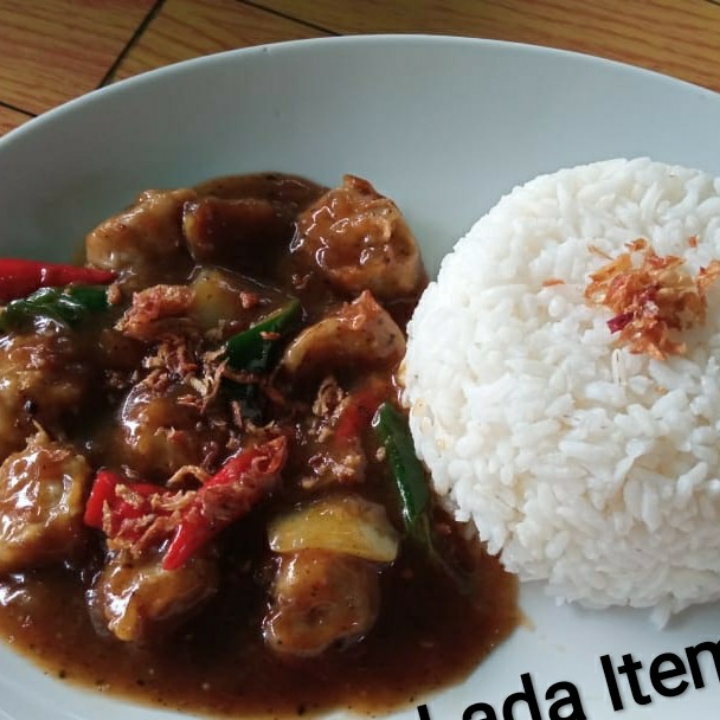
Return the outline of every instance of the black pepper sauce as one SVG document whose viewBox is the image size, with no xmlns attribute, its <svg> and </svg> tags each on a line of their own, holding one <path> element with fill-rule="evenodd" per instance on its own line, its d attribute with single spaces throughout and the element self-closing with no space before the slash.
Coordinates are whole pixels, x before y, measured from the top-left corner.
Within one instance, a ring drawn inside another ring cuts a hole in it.
<svg viewBox="0 0 720 720">
<path fill-rule="evenodd" d="M 239 717 L 289 717 L 340 708 L 379 713 L 419 701 L 425 693 L 461 681 L 514 629 L 518 621 L 516 582 L 509 575 L 438 508 L 434 510 L 435 525 L 442 529 L 443 544 L 473 577 L 475 592 L 467 595 L 447 574 L 430 563 L 424 549 L 403 541 L 397 560 L 381 574 L 381 609 L 374 627 L 360 640 L 331 648 L 315 658 L 280 657 L 266 647 L 260 627 L 268 606 L 268 575 L 273 571 L 266 540 L 266 521 L 280 509 L 294 505 L 303 492 L 292 476 L 302 474 L 309 450 L 300 443 L 290 454 L 282 492 L 221 534 L 218 545 L 221 588 L 213 600 L 169 639 L 148 646 L 120 642 L 94 620 L 87 601 L 88 588 L 103 562 L 104 546 L 99 535 L 81 563 L 20 573 L 0 579 L 0 634 L 16 649 L 36 662 L 45 672 L 78 685 L 187 713 Z M 258 282 L 298 296 L 309 319 L 322 317 L 329 307 L 345 300 L 286 253 L 275 235 L 264 247 L 268 255 L 260 258 Z M 270 199 L 279 206 L 282 224 L 323 194 L 320 187 L 296 177 L 268 174 L 220 179 L 199 187 L 200 195 L 224 198 L 255 197 Z M 397 527 L 401 526 L 398 502 L 388 470 L 369 428 L 363 437 L 370 480 L 354 489 L 368 498 L 383 503 Z M 105 433 L 117 418 L 117 398 L 108 397 L 93 404 L 93 428 L 73 428 L 76 443 L 87 451 L 99 467 L 105 454 L 114 457 Z M 397 301 L 393 313 L 397 320 L 406 319 L 417 296 Z M 398 398 L 393 372 L 375 379 L 386 386 L 388 396 Z M 137 359 L 135 347 L 124 348 L 123 363 L 131 364 Z M 293 407 L 309 402 L 300 390 Z M 92 343 L 97 336 L 97 327 L 87 331 Z"/>
</svg>

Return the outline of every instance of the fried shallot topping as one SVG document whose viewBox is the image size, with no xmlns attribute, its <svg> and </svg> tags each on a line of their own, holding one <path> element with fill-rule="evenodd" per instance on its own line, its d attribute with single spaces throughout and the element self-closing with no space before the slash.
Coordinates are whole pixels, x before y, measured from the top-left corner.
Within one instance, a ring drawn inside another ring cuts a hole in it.
<svg viewBox="0 0 720 720">
<path fill-rule="evenodd" d="M 173 285 L 156 285 L 144 290 L 134 293 L 131 306 L 115 326 L 118 331 L 134 339 L 149 342 L 156 342 L 172 336 L 183 335 L 192 329 L 186 316 L 193 299 L 193 291 L 190 287 Z"/>
<path fill-rule="evenodd" d="M 590 275 L 590 280 L 584 292 L 587 302 L 608 307 L 614 314 L 607 324 L 612 333 L 618 333 L 619 341 L 627 345 L 633 354 L 645 353 L 658 360 L 663 360 L 669 355 L 680 355 L 686 352 L 686 343 L 673 338 L 672 334 L 704 324 L 707 311 L 706 289 L 720 277 L 720 261 L 714 259 L 694 277 L 683 267 L 684 259 L 674 255 L 658 256 L 647 239 L 640 238 L 627 244 L 628 251 L 621 254 Z"/>
</svg>

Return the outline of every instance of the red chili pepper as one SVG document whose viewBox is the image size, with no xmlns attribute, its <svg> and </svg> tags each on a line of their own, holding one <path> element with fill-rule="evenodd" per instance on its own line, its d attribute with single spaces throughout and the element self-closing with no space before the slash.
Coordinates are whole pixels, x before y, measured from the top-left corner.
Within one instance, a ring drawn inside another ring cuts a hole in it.
<svg viewBox="0 0 720 720">
<path fill-rule="evenodd" d="M 12 300 L 25 297 L 43 287 L 62 287 L 74 283 L 95 285 L 100 284 L 108 284 L 114 281 L 116 274 L 106 270 L 62 264 L 20 259 L 0 259 L 0 303 L 6 303 Z"/>
<path fill-rule="evenodd" d="M 100 471 L 97 475 L 85 508 L 84 523 L 90 527 L 103 530 L 111 537 L 116 537 L 120 534 L 127 536 L 130 524 L 126 521 L 142 517 L 154 511 L 151 504 L 151 496 L 167 492 L 161 487 L 148 483 L 128 483 L 124 478 L 110 471 Z M 132 502 L 118 494 L 118 486 L 123 486 L 132 498 Z M 105 526 L 106 507 L 108 509 L 109 527 Z"/>
<path fill-rule="evenodd" d="M 193 504 L 185 510 L 163 560 L 162 567 L 166 570 L 179 569 L 196 551 L 230 524 L 244 515 L 273 489 L 287 457 L 287 439 L 281 436 L 266 443 L 246 449 L 228 459 L 219 471 L 198 490 Z"/>
<path fill-rule="evenodd" d="M 116 475 L 108 471 L 103 471 L 98 473 L 95 480 L 89 497 L 86 506 L 84 516 L 84 523 L 92 528 L 102 529 L 104 509 L 106 503 L 115 497 L 115 493 L 116 485 L 122 480 Z"/>
<path fill-rule="evenodd" d="M 287 456 L 287 439 L 281 436 L 266 443 L 246 449 L 229 458 L 218 471 L 199 490 L 173 491 L 148 483 L 129 483 L 113 472 L 101 471 L 97 475 L 85 509 L 84 519 L 85 525 L 102 530 L 111 538 L 119 538 L 131 544 L 138 541 L 155 519 L 170 518 L 176 508 L 181 507 L 179 518 L 174 526 L 162 526 L 159 536 L 162 540 L 172 536 L 161 566 L 166 570 L 177 570 L 199 549 L 223 529 L 246 513 L 272 490 Z"/>
<path fill-rule="evenodd" d="M 365 428 L 370 426 L 371 421 L 383 398 L 379 388 L 371 385 L 358 391 L 349 398 L 346 406 L 341 414 L 336 427 L 334 437 L 341 441 L 359 437 Z"/>
</svg>

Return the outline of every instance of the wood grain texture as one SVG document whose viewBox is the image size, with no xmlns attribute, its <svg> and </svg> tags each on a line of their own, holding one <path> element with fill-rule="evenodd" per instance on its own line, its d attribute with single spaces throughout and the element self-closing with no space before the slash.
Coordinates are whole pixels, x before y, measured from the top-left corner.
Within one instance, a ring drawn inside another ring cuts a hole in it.
<svg viewBox="0 0 720 720">
<path fill-rule="evenodd" d="M 704 0 L 395 0 L 362 0 L 257 0 L 255 4 L 340 34 L 390 32 L 404 33 L 411 32 L 449 34 L 498 39 L 544 45 L 587 53 L 652 69 L 720 91 L 720 5 Z"/>
<path fill-rule="evenodd" d="M 31 116 L 0 105 L 0 136 L 19 126 L 31 118 Z"/>
<path fill-rule="evenodd" d="M 97 87 L 114 68 L 111 79 L 126 77 L 167 64 L 215 52 L 271 42 L 335 34 L 413 32 L 493 38 L 569 49 L 645 67 L 720 91 L 720 0 L 420 0 L 0 0 L 0 102 L 10 107 L 0 110 L 4 129 L 24 120 L 23 112 L 37 114 Z M 159 10 L 145 27 L 144 22 L 153 8 Z"/>
<path fill-rule="evenodd" d="M 123 78 L 175 62 L 226 50 L 285 40 L 322 37 L 325 33 L 235 0 L 166 0 L 161 10 L 126 56 L 114 75 L 115 79 Z"/>
<path fill-rule="evenodd" d="M 39 113 L 97 87 L 153 5 L 153 0 L 0 0 L 0 100 L 32 113 Z"/>
</svg>

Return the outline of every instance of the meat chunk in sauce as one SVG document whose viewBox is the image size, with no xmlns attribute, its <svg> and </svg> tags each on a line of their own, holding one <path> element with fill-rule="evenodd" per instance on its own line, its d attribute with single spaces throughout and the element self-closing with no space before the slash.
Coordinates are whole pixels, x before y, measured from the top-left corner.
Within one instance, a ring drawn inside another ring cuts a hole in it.
<svg viewBox="0 0 720 720">
<path fill-rule="evenodd" d="M 364 560 L 343 554 L 319 550 L 303 550 L 296 553 L 281 556 L 273 588 L 271 606 L 264 622 L 264 637 L 269 646 L 278 653 L 296 656 L 313 656 L 321 653 L 333 644 L 359 639 L 370 630 L 376 619 L 380 607 L 379 573 L 375 565 Z"/>
<path fill-rule="evenodd" d="M 60 421 L 76 414 L 88 389 L 90 377 L 90 369 L 72 335 L 48 321 L 34 333 L 4 336 L 0 341 L 0 459 L 5 458 L 9 453 L 24 447 L 26 439 L 36 431 L 35 422 L 49 429 L 55 429 Z"/>
<path fill-rule="evenodd" d="M 167 479 L 184 466 L 200 466 L 210 471 L 224 453 L 231 434 L 228 421 L 222 417 L 204 412 L 201 398 L 192 387 L 163 378 L 152 377 L 134 386 L 123 402 L 120 415 L 120 422 L 114 430 L 114 455 L 117 463 L 131 467 L 143 477 L 150 478 Z"/>
<path fill-rule="evenodd" d="M 329 191 L 298 217 L 297 234 L 293 244 L 294 251 L 307 257 L 334 287 L 349 295 L 357 295 L 364 290 L 370 290 L 377 298 L 390 299 L 417 293 L 424 280 L 424 273 L 416 240 L 395 203 L 378 193 L 368 181 L 347 174 L 341 186 Z"/>
<path fill-rule="evenodd" d="M 194 260 L 204 265 L 218 265 L 242 269 L 245 275 L 262 278 L 277 277 L 276 266 L 279 258 L 283 256 L 294 234 L 296 215 L 323 194 L 323 188 L 303 178 L 277 173 L 264 173 L 250 176 L 231 176 L 211 181 L 197 187 L 197 199 L 187 202 L 183 211 L 183 230 L 188 249 Z"/>
<path fill-rule="evenodd" d="M 142 193 L 132 207 L 98 225 L 86 238 L 86 258 L 91 265 L 120 273 L 120 283 L 128 290 L 134 290 L 175 277 L 179 266 L 190 268 L 191 263 L 182 230 L 182 216 L 184 204 L 196 198 L 196 191 L 188 189 L 169 191 L 149 190 Z"/>
<path fill-rule="evenodd" d="M 85 547 L 88 533 L 82 522 L 85 502 L 89 488 L 91 470 L 86 460 L 71 447 L 51 440 L 41 432 L 32 438 L 25 449 L 9 456 L 0 467 L 0 573 L 17 572 L 36 567 L 77 558 Z"/>
<path fill-rule="evenodd" d="M 281 363 L 281 370 L 293 376 L 323 373 L 344 367 L 356 368 L 361 367 L 365 368 L 390 367 L 401 359 L 405 351 L 405 341 L 403 333 L 387 311 L 366 291 L 351 303 L 346 303 L 320 321 L 301 332 L 286 350 Z"/>
<path fill-rule="evenodd" d="M 186 204 L 183 216 L 183 228 L 188 247 L 194 259 L 198 262 L 244 267 L 249 274 L 267 274 L 281 244 L 287 243 L 293 232 L 293 221 L 271 201 L 254 198 L 231 200 L 209 197 Z"/>
<path fill-rule="evenodd" d="M 217 560 L 205 555 L 194 557 L 179 569 L 170 571 L 162 569 L 161 558 L 156 554 L 149 553 L 141 558 L 131 558 L 128 554 L 121 552 L 111 557 L 97 578 L 90 594 L 90 601 L 96 622 L 122 641 L 142 644 L 155 641 L 167 636 L 200 610 L 205 603 L 217 592 L 218 586 Z"/>
</svg>

